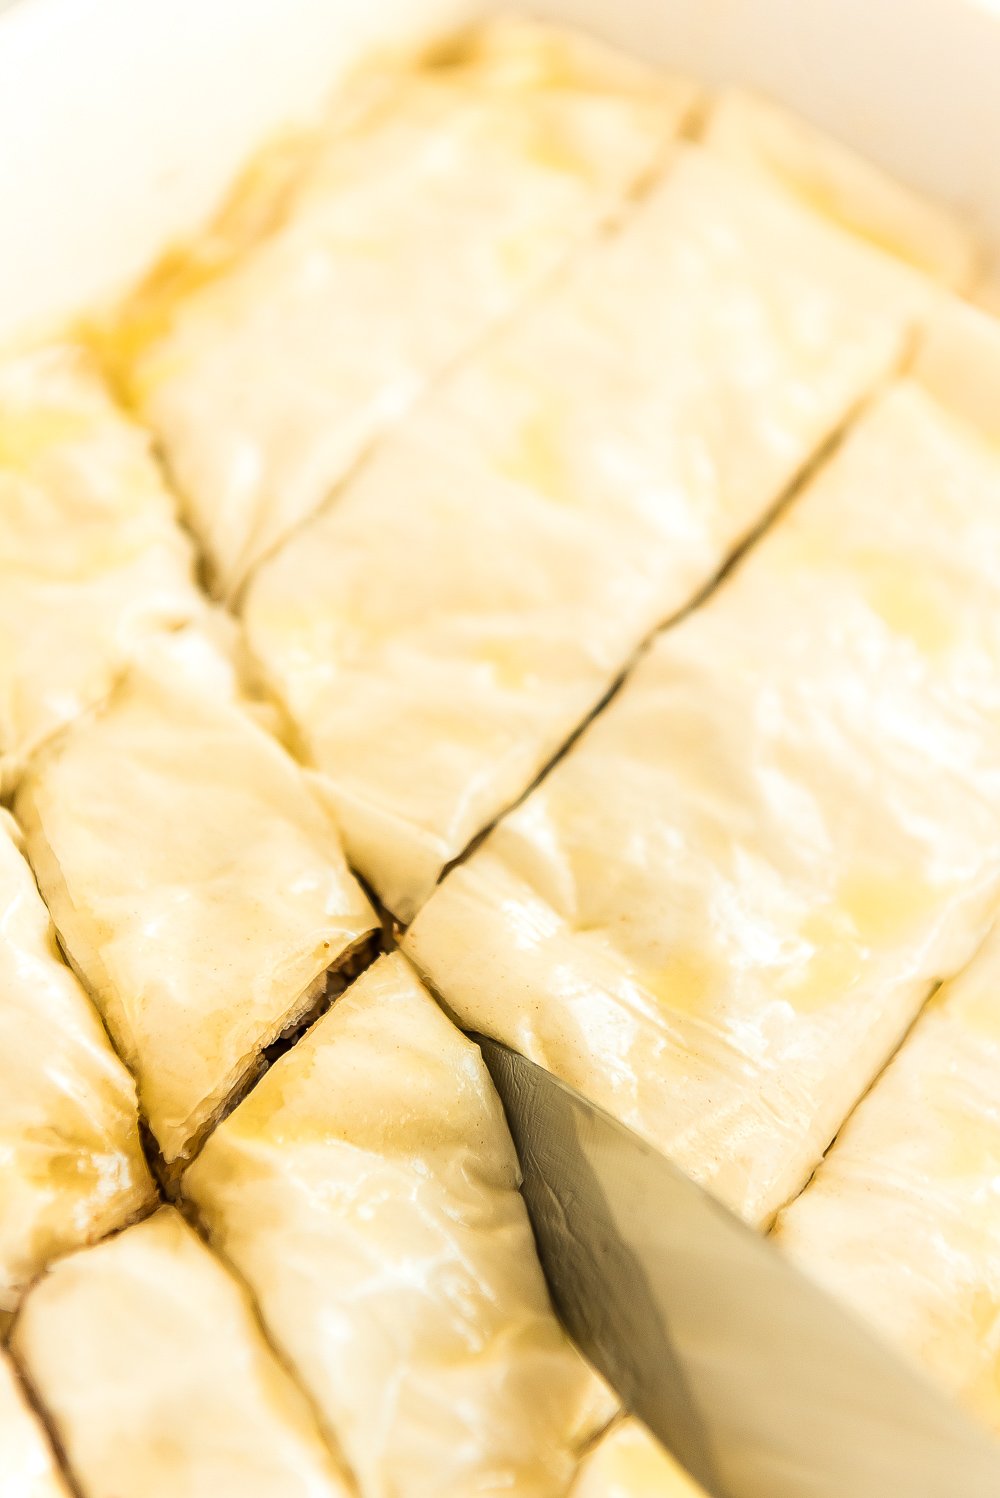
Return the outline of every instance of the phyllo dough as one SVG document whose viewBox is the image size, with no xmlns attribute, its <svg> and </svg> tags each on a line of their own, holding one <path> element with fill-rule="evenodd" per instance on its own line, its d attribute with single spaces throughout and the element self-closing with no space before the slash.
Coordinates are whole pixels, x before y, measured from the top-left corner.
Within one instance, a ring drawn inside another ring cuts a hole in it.
<svg viewBox="0 0 1000 1498">
<path fill-rule="evenodd" d="M 0 1350 L 0 1498 L 70 1498 L 69 1490 L 64 1482 L 48 1439 L 35 1413 L 29 1406 L 9 1358 Z"/>
<path fill-rule="evenodd" d="M 540 304 L 529 309 L 432 395 L 321 514 L 259 569 L 243 610 L 251 646 L 296 721 L 310 756 L 332 778 L 348 854 L 397 917 L 411 919 L 445 865 L 526 787 L 609 687 L 643 637 L 697 594 L 851 409 L 895 364 L 931 292 L 931 283 L 698 147 L 679 148 L 672 172 L 615 237 L 602 243 Z"/>
<path fill-rule="evenodd" d="M 1000 885 L 1000 443 L 969 420 L 957 381 L 937 383 L 937 359 L 875 401 L 770 534 L 702 608 L 660 636 L 620 694 L 534 792 L 441 887 L 412 926 L 406 948 L 465 1024 L 507 1040 L 558 1073 L 656 1143 L 751 1222 L 762 1223 L 799 1190 L 853 1104 L 879 1070 L 938 978 L 957 971 L 981 940 Z M 981 317 L 975 336 L 992 344 L 994 392 L 1000 367 L 998 330 Z"/>
<path fill-rule="evenodd" d="M 703 1491 L 666 1452 L 638 1420 L 626 1418 L 604 1434 L 583 1461 L 568 1498 L 704 1498 Z"/>
<path fill-rule="evenodd" d="M 90 1001 L 59 955 L 52 926 L 29 869 L 15 844 L 13 824 L 0 812 L 0 1196 L 0 1325 L 14 1308 L 24 1288 L 52 1256 L 100 1236 L 125 1223 L 153 1201 L 155 1194 L 140 1145 L 135 1085 L 113 1050 Z"/>
<path fill-rule="evenodd" d="M 552 1498 L 568 1488 L 577 1449 L 610 1412 L 605 1391 L 564 1336 L 552 1312 L 518 1185 L 517 1161 L 499 1102 L 477 1050 L 440 1012 L 401 956 L 392 955 L 372 966 L 298 1044 L 275 1063 L 252 1094 L 217 1130 L 183 1180 L 216 1246 L 250 1283 L 270 1334 L 305 1385 L 345 1453 L 365 1498 L 469 1498 L 469 1494 L 517 1493 L 518 1498 Z"/>
<path fill-rule="evenodd" d="M 597 224 L 611 216 L 661 160 L 694 96 L 690 86 L 657 75 L 575 35 L 508 19 L 489 26 L 459 57 L 415 71 L 352 122 L 315 145 L 269 231 L 241 257 L 159 314 L 166 323 L 134 359 L 131 384 L 142 413 L 159 435 L 221 592 L 232 592 L 259 558 L 321 503 L 377 434 L 396 418 L 427 381 L 529 292 Z M 133 314 L 141 330 L 150 319 L 149 291 Z"/>
<path fill-rule="evenodd" d="M 980 249 L 970 227 L 936 203 L 925 200 L 817 128 L 770 101 L 738 89 L 724 89 L 712 102 L 700 136 L 713 151 L 781 186 L 834 221 L 957 290 L 970 288 L 979 268 Z"/>
<path fill-rule="evenodd" d="M 969 967 L 938 991 L 891 1063 L 853 1115 L 805 1191 L 778 1217 L 776 1240 L 807 1271 L 855 1308 L 1000 1434 L 1000 1090 L 1000 929 L 995 929 Z"/>
<path fill-rule="evenodd" d="M 171 1207 L 165 1207 L 140 1225 L 60 1261 L 26 1298 L 14 1329 L 13 1346 L 55 1428 L 84 1498 L 347 1498 L 349 1488 L 305 1398 L 265 1341 L 247 1294 Z"/>
<path fill-rule="evenodd" d="M 19 789 L 16 804 L 31 862 L 66 952 L 96 998 L 117 1047 L 137 1078 L 140 1104 L 168 1168 L 189 1157 L 206 1128 L 259 1067 L 263 1048 L 316 1012 L 330 971 L 342 966 L 373 929 L 375 915 L 342 859 L 337 826 L 320 788 L 244 710 L 224 662 L 197 638 L 178 637 L 171 648 L 134 668 L 100 709 L 74 724 L 39 753 Z"/>
<path fill-rule="evenodd" d="M 173 506 L 150 453 L 148 437 L 122 415 L 82 350 L 67 345 L 44 348 L 0 363 L 0 756 L 19 760 L 51 732 L 105 694 L 127 660 L 150 634 L 194 618 L 205 606 L 193 583 L 191 547 L 176 523 Z"/>
</svg>

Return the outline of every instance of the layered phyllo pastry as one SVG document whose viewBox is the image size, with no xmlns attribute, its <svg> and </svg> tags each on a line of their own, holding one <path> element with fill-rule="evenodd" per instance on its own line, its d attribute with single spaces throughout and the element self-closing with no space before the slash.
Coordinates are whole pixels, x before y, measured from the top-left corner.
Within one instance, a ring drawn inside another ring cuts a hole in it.
<svg viewBox="0 0 1000 1498">
<path fill-rule="evenodd" d="M 381 957 L 267 1075 L 212 1136 L 182 1183 L 217 1249 L 251 1285 L 269 1333 L 312 1397 L 330 1435 L 342 1448 L 364 1498 L 466 1498 L 473 1493 L 517 1493 L 519 1498 L 546 1498 L 567 1491 L 579 1451 L 613 1411 L 605 1390 L 566 1338 L 551 1309 L 519 1187 L 518 1164 L 500 1104 L 478 1050 L 439 1010 L 402 955 Z"/>
<path fill-rule="evenodd" d="M 406 947 L 465 1025 L 497 1035 L 555 1071 L 656 1143 L 751 1222 L 763 1224 L 802 1187 L 845 1117 L 891 1054 L 940 977 L 956 972 L 976 950 L 1000 896 L 1000 457 L 996 421 L 1000 334 L 983 315 L 955 306 L 945 312 L 914 371 L 875 399 L 770 532 L 703 606 L 659 636 L 619 694 L 544 781 L 443 884 L 412 926 Z"/>
<path fill-rule="evenodd" d="M 561 280 L 438 386 L 322 511 L 259 569 L 242 610 L 252 650 L 298 726 L 305 754 L 331 778 L 349 856 L 400 920 L 411 919 L 445 866 L 526 788 L 605 694 L 648 633 L 690 603 L 766 517 L 826 441 L 899 362 L 938 291 L 932 281 L 804 203 L 778 177 L 745 171 L 709 146 L 679 147 L 664 179 L 615 234 L 591 248 Z M 915 229 L 938 214 L 915 202 Z"/>
<path fill-rule="evenodd" d="M 61 725 L 104 696 L 122 669 L 150 636 L 190 621 L 205 609 L 205 600 L 194 584 L 192 547 L 176 521 L 174 504 L 151 457 L 149 437 L 116 407 L 94 364 L 82 349 L 65 343 L 0 361 L 0 767 L 15 771 L 26 755 Z"/>
<path fill-rule="evenodd" d="M 219 592 L 232 593 L 259 559 L 320 504 L 382 430 L 397 418 L 426 384 L 541 283 L 572 248 L 617 214 L 659 163 L 693 100 L 694 90 L 570 34 L 513 20 L 498 20 L 423 68 L 368 78 L 349 111 L 336 109 L 325 131 L 286 155 L 282 169 L 260 171 L 204 245 L 166 266 L 128 310 L 115 338 L 134 402 L 159 437 Z"/>
<path fill-rule="evenodd" d="M 0 1349 L 0 1490 L 8 1498 L 72 1498 L 45 1430 L 30 1402 L 14 1366 L 5 1353 Z"/>
<path fill-rule="evenodd" d="M 351 1498 L 352 1491 L 307 1402 L 265 1340 L 247 1293 L 172 1207 L 163 1207 L 151 1217 L 100 1244 L 59 1260 L 26 1298 L 14 1329 L 13 1347 L 51 1420 L 82 1498 L 285 1498 Z"/>
<path fill-rule="evenodd" d="M 865 159 L 804 120 L 768 100 L 736 88 L 724 88 L 711 100 L 703 135 L 710 147 L 735 165 L 781 187 L 849 231 L 958 290 L 967 290 L 976 282 L 980 269 L 981 249 L 967 222 L 918 196 Z"/>
<path fill-rule="evenodd" d="M 25 1287 L 54 1255 L 104 1236 L 147 1209 L 156 1197 L 141 1147 L 135 1083 L 113 1050 L 92 1003 L 60 956 L 50 918 L 19 848 L 19 835 L 8 818 L 0 811 L 0 1203 L 0 1329 L 15 1308 Z"/>
<path fill-rule="evenodd" d="M 200 636 L 181 636 L 131 670 L 101 707 L 72 725 L 37 754 L 14 802 L 29 856 L 67 954 L 96 1000 L 116 1046 L 137 1080 L 140 1105 L 168 1174 L 189 1157 L 212 1124 L 262 1067 L 265 1049 L 316 1014 L 333 979 L 369 940 L 375 923 L 374 912 L 344 862 L 332 809 L 322 787 L 248 714 L 226 660 Z"/>
<path fill-rule="evenodd" d="M 625 1121 L 777 1245 L 1000 1434 L 1000 1000 L 1000 326 L 956 297 L 974 282 L 978 245 L 963 223 L 782 108 L 735 89 L 706 90 L 559 29 L 504 17 L 407 61 L 382 58 L 361 69 L 321 121 L 266 148 L 199 241 L 168 256 L 117 310 L 97 309 L 57 342 L 0 356 L 0 1461 L 0 1498 L 702 1498 L 697 1488 L 587 1363 L 556 1317 L 521 1193 L 518 1157 L 474 1032 L 504 1039 Z"/>
<path fill-rule="evenodd" d="M 1000 1434 L 1000 1158 L 1000 930 L 995 929 L 968 968 L 937 991 L 904 1044 L 852 1116 L 805 1191 L 777 1220 L 775 1240 L 806 1270 L 868 1320 L 896 1346 Z"/>
</svg>

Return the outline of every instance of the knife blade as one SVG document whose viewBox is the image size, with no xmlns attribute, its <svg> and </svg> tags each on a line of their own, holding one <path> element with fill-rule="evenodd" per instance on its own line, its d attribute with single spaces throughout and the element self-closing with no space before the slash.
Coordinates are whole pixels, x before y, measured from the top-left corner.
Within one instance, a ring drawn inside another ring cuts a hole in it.
<svg viewBox="0 0 1000 1498">
<path fill-rule="evenodd" d="M 654 1148 L 549 1073 L 495 1040 L 474 1034 L 503 1104 L 521 1165 L 525 1199 L 554 1304 L 569 1332 L 623 1400 L 715 1498 L 999 1498 L 1000 1444 L 857 1319 Z"/>
</svg>

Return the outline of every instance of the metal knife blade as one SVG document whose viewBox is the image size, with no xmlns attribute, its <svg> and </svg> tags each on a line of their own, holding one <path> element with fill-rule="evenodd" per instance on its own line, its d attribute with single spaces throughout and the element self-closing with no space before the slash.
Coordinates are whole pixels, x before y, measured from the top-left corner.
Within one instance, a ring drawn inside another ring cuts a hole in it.
<svg viewBox="0 0 1000 1498">
<path fill-rule="evenodd" d="M 523 1172 L 523 1190 L 554 1303 L 570 1333 L 631 1410 L 672 1450 L 714 1498 L 1000 1498 L 1000 1444 L 779 1253 L 652 1147 L 548 1073 L 498 1042 L 475 1035 L 506 1112 Z"/>
</svg>

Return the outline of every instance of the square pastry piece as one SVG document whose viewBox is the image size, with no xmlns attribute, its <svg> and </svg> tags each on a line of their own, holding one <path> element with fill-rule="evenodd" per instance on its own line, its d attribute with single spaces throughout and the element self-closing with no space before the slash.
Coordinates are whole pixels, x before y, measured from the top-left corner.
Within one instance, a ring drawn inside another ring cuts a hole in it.
<svg viewBox="0 0 1000 1498">
<path fill-rule="evenodd" d="M 59 726 L 105 695 L 127 661 L 151 634 L 178 626 L 204 611 L 204 602 L 193 583 L 191 545 L 176 524 L 173 504 L 150 453 L 148 436 L 123 417 L 83 350 L 68 345 L 49 347 L 0 363 L 0 758 L 19 760 Z"/>
<path fill-rule="evenodd" d="M 121 330 L 137 407 L 158 433 L 221 592 L 232 593 L 259 558 L 319 505 L 377 435 L 398 416 L 427 382 L 513 307 L 582 239 L 613 214 L 661 160 L 694 96 L 691 87 L 659 76 L 571 34 L 508 19 L 490 25 L 447 61 L 387 80 L 349 122 L 337 115 L 325 135 L 300 153 L 297 167 L 276 195 L 267 172 L 235 205 L 199 257 L 170 268 L 137 299 Z M 240 257 L 226 251 L 250 223 L 262 229 Z"/>
<path fill-rule="evenodd" d="M 59 954 L 52 926 L 30 871 L 16 845 L 13 824 L 0 812 L 0 1211 L 0 1326 L 14 1309 L 23 1290 L 53 1256 L 118 1228 L 151 1204 L 156 1196 L 140 1145 L 135 1085 L 112 1049 L 91 1002 Z"/>
<path fill-rule="evenodd" d="M 3 1498 L 72 1498 L 64 1481 L 47 1436 L 37 1416 L 28 1402 L 13 1366 L 5 1353 L 0 1349 L 0 1493 Z"/>
<path fill-rule="evenodd" d="M 666 1452 L 638 1420 L 629 1418 L 618 1423 L 602 1436 L 582 1462 L 568 1498 L 707 1498 L 702 1490 Z"/>
<path fill-rule="evenodd" d="M 245 596 L 243 612 L 252 648 L 299 727 L 308 755 L 331 777 L 349 856 L 400 920 L 410 920 L 448 862 L 527 787 L 614 681 L 644 637 L 691 600 L 762 520 L 832 432 L 895 365 L 935 291 L 932 282 L 804 207 L 792 194 L 700 147 L 679 147 L 671 170 L 617 234 L 595 246 L 547 296 L 516 319 L 431 394 L 322 513 L 261 567 Z"/>
<path fill-rule="evenodd" d="M 1000 1434 L 1000 964 L 1000 928 L 996 928 L 966 970 L 939 990 L 893 1060 L 850 1119 L 805 1191 L 778 1218 L 776 1240 L 809 1273 L 850 1304 Z"/>
<path fill-rule="evenodd" d="M 402 957 L 394 954 L 369 969 L 216 1131 L 183 1181 L 215 1244 L 250 1284 L 273 1340 L 305 1385 L 352 1468 L 363 1498 L 466 1498 L 475 1493 L 516 1493 L 519 1498 L 550 1498 L 567 1490 L 578 1450 L 612 1412 L 606 1393 L 562 1332 L 552 1312 L 518 1184 L 518 1164 L 500 1105 L 478 1051 L 438 1009 Z"/>
<path fill-rule="evenodd" d="M 12 1345 L 57 1433 L 83 1498 L 349 1498 L 350 1489 L 305 1400 L 264 1339 L 248 1296 L 173 1209 L 166 1206 L 148 1220 L 99 1245 L 61 1260 L 27 1297 L 15 1327 Z"/>
<path fill-rule="evenodd" d="M 951 308 L 914 373 L 875 401 L 770 534 L 703 607 L 660 636 L 618 696 L 527 800 L 445 881 L 411 928 L 406 947 L 465 1025 L 499 1036 L 561 1075 L 662 1148 L 751 1222 L 761 1225 L 802 1186 L 845 1117 L 906 1030 L 937 979 L 961 968 L 983 937 L 1000 889 L 1000 331 L 979 313 Z"/>
<path fill-rule="evenodd" d="M 332 812 L 311 778 L 249 717 L 237 695 L 226 665 L 200 638 L 181 636 L 126 677 L 101 709 L 70 727 L 36 757 L 15 801 L 29 855 L 66 952 L 95 997 L 118 1049 L 138 1080 L 140 1105 L 169 1170 L 186 1160 L 221 1111 L 259 1069 L 263 1048 L 316 1013 L 329 979 L 366 940 L 375 925 L 372 909 L 345 865 Z"/>
</svg>

